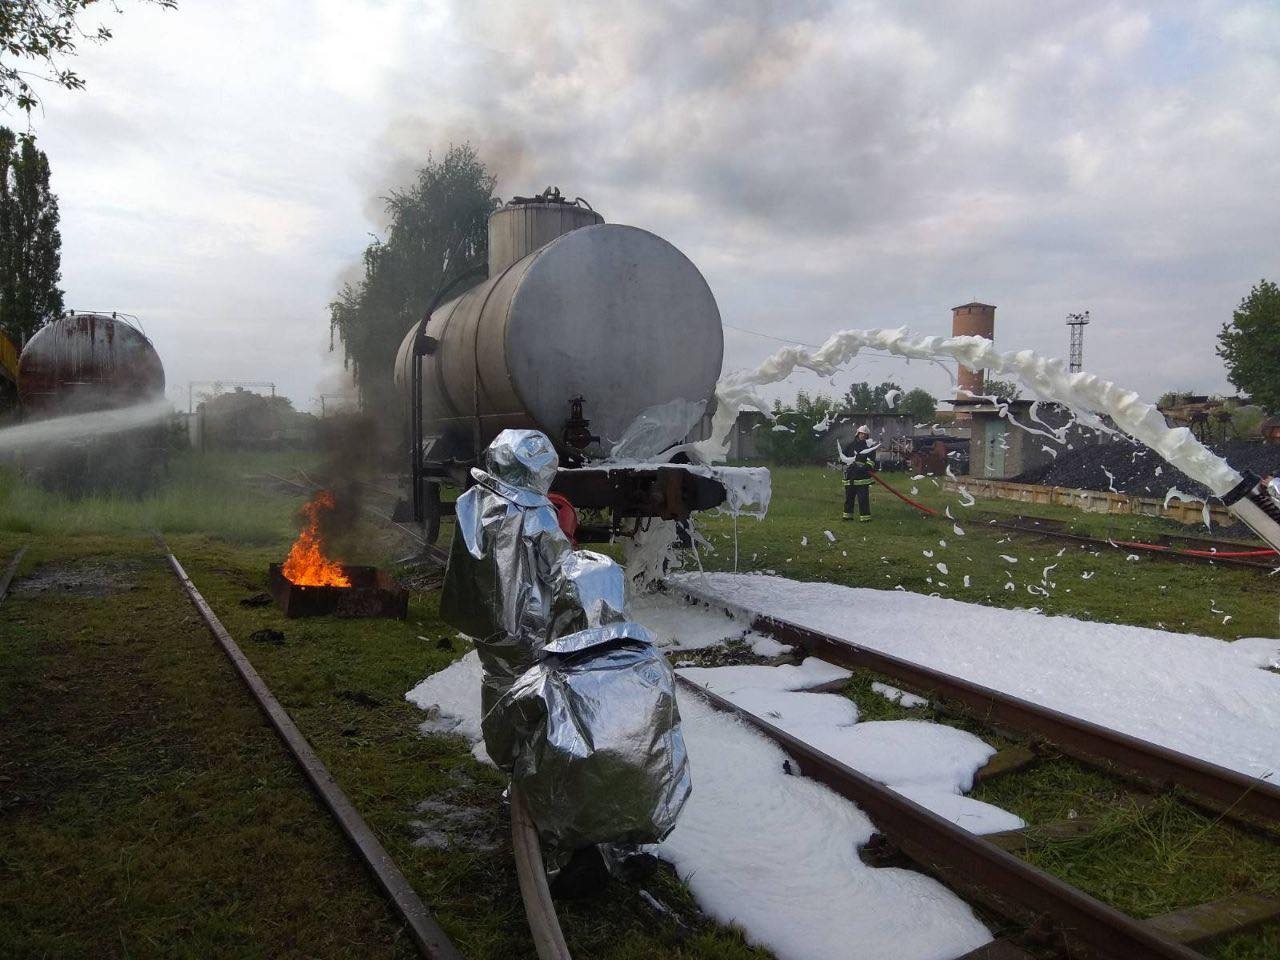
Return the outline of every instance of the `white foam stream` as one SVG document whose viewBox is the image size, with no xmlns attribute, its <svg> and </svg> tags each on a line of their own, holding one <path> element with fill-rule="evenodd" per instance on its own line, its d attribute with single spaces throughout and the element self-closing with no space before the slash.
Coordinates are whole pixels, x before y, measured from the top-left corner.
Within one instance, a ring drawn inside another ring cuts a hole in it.
<svg viewBox="0 0 1280 960">
<path fill-rule="evenodd" d="M 1142 401 L 1138 394 L 1087 372 L 1070 373 L 1059 359 L 1041 357 L 1032 351 L 1000 352 L 991 341 L 981 337 L 914 337 L 905 328 L 876 330 L 843 330 L 834 334 L 819 348 L 812 351 L 799 347 L 787 347 L 774 354 L 754 370 L 724 375 L 716 387 L 717 407 L 710 439 L 699 444 L 701 454 L 710 461 L 723 459 L 727 451 L 728 434 L 742 407 L 768 411 L 768 406 L 756 393 L 757 387 L 782 381 L 800 368 L 828 378 L 865 349 L 876 349 L 909 359 L 953 359 L 972 370 L 1015 376 L 1039 400 L 1059 403 L 1071 409 L 1082 423 L 1102 427 L 1099 415 L 1109 417 L 1119 429 L 1157 452 L 1161 457 L 1220 496 L 1228 492 L 1241 481 L 1241 474 L 1198 442 L 1187 427 L 1170 428 L 1155 407 Z"/>
</svg>

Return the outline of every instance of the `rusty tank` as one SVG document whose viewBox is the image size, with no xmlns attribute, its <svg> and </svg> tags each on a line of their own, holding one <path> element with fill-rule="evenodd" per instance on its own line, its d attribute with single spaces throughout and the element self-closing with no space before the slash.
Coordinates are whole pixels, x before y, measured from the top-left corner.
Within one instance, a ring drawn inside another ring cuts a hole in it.
<svg viewBox="0 0 1280 960">
<path fill-rule="evenodd" d="M 18 359 L 18 396 L 27 419 L 120 408 L 162 398 L 166 384 L 162 363 L 152 343 L 138 327 L 118 315 L 73 312 L 39 329 L 27 342 Z"/>
<path fill-rule="evenodd" d="M 28 421 L 75 418 L 85 427 L 66 436 L 53 432 L 47 444 L 19 452 L 19 465 L 25 477 L 48 490 L 72 497 L 109 494 L 144 495 L 158 483 L 167 462 L 168 421 L 157 401 L 164 399 L 165 373 L 154 346 L 137 325 L 119 314 L 70 313 L 38 330 L 26 343 L 17 360 L 18 394 L 21 416 Z M 97 415 L 150 403 L 145 417 L 125 425 Z"/>
</svg>

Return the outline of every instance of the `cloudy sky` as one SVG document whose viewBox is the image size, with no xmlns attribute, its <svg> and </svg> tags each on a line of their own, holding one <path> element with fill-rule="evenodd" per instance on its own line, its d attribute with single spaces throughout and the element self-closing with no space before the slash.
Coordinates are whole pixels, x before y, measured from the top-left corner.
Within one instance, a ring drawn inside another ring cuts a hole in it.
<svg viewBox="0 0 1280 960">
<path fill-rule="evenodd" d="M 920 333 L 949 333 L 951 306 L 976 299 L 996 304 L 999 345 L 1065 355 L 1067 312 L 1090 309 L 1084 366 L 1152 396 L 1171 388 L 1217 391 L 1229 386 L 1213 348 L 1218 328 L 1258 278 L 1280 279 L 1280 3 L 1190 2 L 807 0 L 785 3 L 652 0 L 589 4 L 410 0 L 183 0 L 175 13 L 124 2 L 110 44 L 84 50 L 76 65 L 89 87 L 75 94 L 49 90 L 33 126 L 50 158 L 62 212 L 64 286 L 69 307 L 137 313 L 162 353 L 175 399 L 185 403 L 187 380 L 272 380 L 303 409 L 341 386 L 340 365 L 328 351 L 327 303 L 383 221 L 381 201 L 430 153 L 470 140 L 498 177 L 499 195 L 528 194 L 550 183 L 587 198 L 610 220 L 644 226 L 677 244 L 707 275 L 726 323 L 726 368 L 752 366 L 779 345 L 747 331 L 816 343 L 840 327 L 908 326 Z M 869 357 L 834 381 L 891 379 L 945 393 L 946 375 L 922 365 Z"/>
</svg>

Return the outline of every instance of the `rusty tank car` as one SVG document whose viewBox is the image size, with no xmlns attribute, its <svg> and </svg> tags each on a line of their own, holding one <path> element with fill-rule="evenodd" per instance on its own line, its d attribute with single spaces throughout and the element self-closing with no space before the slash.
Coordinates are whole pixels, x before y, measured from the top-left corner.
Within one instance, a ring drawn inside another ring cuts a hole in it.
<svg viewBox="0 0 1280 960">
<path fill-rule="evenodd" d="M 575 507 L 608 513 L 605 524 L 579 527 L 581 540 L 606 540 L 623 532 L 623 521 L 638 524 L 651 517 L 680 520 L 724 501 L 722 484 L 697 472 L 657 465 L 592 467 L 609 457 L 636 420 L 654 409 L 677 409 L 671 441 L 683 439 L 693 421 L 709 420 L 723 355 L 723 332 L 716 300 L 698 268 L 673 244 L 641 228 L 608 223 L 582 200 L 569 201 L 552 188 L 533 198 L 515 198 L 489 217 L 488 277 L 462 295 L 436 306 L 405 334 L 396 358 L 395 377 L 408 419 L 412 505 L 403 504 L 397 515 L 422 523 L 434 541 L 441 512 L 440 484 L 466 486 L 483 449 L 503 428 L 538 428 L 557 445 L 563 467 L 552 491 L 566 495 Z"/>
<path fill-rule="evenodd" d="M 163 366 L 154 346 L 137 325 L 119 314 L 70 313 L 40 328 L 26 343 L 17 360 L 17 392 L 23 419 L 27 421 L 100 413 L 154 403 L 164 399 L 165 377 Z M 164 463 L 167 425 L 159 415 L 124 429 L 104 421 L 94 433 L 22 454 L 22 470 L 42 485 L 70 495 L 114 490 L 139 493 L 149 488 Z"/>
<path fill-rule="evenodd" d="M 54 416 L 126 407 L 163 397 L 166 381 L 161 361 L 152 344 L 139 328 L 117 315 L 71 313 L 40 328 L 25 345 L 18 360 L 18 395 L 27 418 Z"/>
</svg>

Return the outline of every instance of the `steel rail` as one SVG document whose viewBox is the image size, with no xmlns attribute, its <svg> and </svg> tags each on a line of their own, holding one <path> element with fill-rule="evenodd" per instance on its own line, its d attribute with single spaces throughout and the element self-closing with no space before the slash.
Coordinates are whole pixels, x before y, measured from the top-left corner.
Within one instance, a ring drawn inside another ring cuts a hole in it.
<svg viewBox="0 0 1280 960">
<path fill-rule="evenodd" d="M 1192 960 L 1202 955 L 1158 934 L 1140 922 L 1099 901 L 945 819 L 694 682 L 677 675 L 679 686 L 701 697 L 717 709 L 732 714 L 773 740 L 797 763 L 802 774 L 820 782 L 861 808 L 884 835 L 888 837 L 913 861 L 946 877 L 950 885 L 979 892 L 980 898 L 1006 915 L 1050 918 L 1063 938 L 1073 944 L 1084 945 L 1096 955 L 1117 960 Z"/>
<path fill-rule="evenodd" d="M 366 864 L 404 922 L 419 952 L 429 960 L 463 960 L 462 955 L 438 925 L 409 882 L 324 765 L 297 726 L 235 642 L 162 539 L 158 538 L 169 565 L 185 591 L 262 711 L 342 830 Z"/>
<path fill-rule="evenodd" d="M 18 567 L 27 549 L 26 545 L 19 548 L 8 564 L 0 578 L 0 604 L 6 599 L 9 589 Z"/>
<path fill-rule="evenodd" d="M 1216 812 L 1253 825 L 1280 831 L 1280 787 L 1272 783 L 984 686 L 783 619 L 753 612 L 682 583 L 676 590 L 693 601 L 724 608 L 750 620 L 751 628 L 801 648 L 810 655 L 847 669 L 865 669 L 892 678 L 919 695 L 959 704 L 978 720 L 1048 741 L 1064 754 L 1089 764 L 1124 773 L 1158 787 L 1177 786 Z"/>
</svg>

